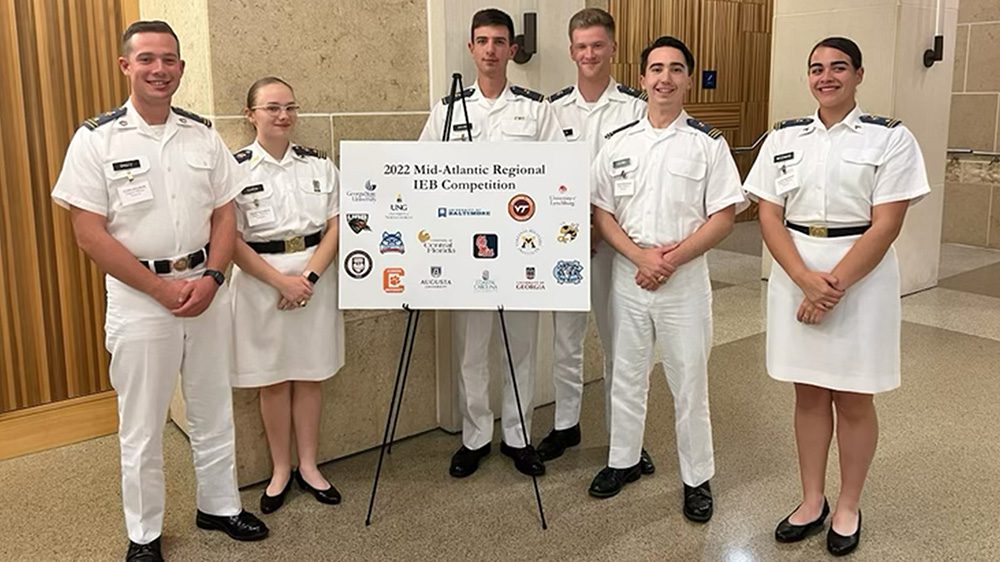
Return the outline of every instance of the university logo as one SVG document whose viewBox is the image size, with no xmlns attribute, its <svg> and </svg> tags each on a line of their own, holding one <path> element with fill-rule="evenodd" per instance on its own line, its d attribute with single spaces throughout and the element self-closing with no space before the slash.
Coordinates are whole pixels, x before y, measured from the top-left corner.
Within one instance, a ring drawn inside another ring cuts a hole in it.
<svg viewBox="0 0 1000 562">
<path fill-rule="evenodd" d="M 473 257 L 479 259 L 492 259 L 497 257 L 498 253 L 498 238 L 497 234 L 489 233 L 478 233 L 473 235 Z"/>
<path fill-rule="evenodd" d="M 394 201 L 389 206 L 389 212 L 385 215 L 386 219 L 394 220 L 395 219 L 409 219 L 413 217 L 411 215 L 408 211 L 408 206 L 403 199 L 401 194 L 397 193 Z"/>
<path fill-rule="evenodd" d="M 582 274 L 583 267 L 578 260 L 559 260 L 553 270 L 553 275 L 559 284 L 578 284 L 582 282 L 583 278 Z"/>
<path fill-rule="evenodd" d="M 348 191 L 347 195 L 350 200 L 355 203 L 366 203 L 375 202 L 376 198 L 375 190 L 377 186 L 369 180 L 366 180 L 363 191 Z"/>
<path fill-rule="evenodd" d="M 390 267 L 383 270 L 383 290 L 387 293 L 401 293 L 405 290 L 405 286 L 403 283 L 403 278 L 405 275 L 405 270 L 400 267 Z"/>
<path fill-rule="evenodd" d="M 441 266 L 431 266 L 430 268 L 430 272 L 431 276 L 435 278 L 439 278 L 442 274 L 442 270 Z"/>
<path fill-rule="evenodd" d="M 541 248 L 542 238 L 537 232 L 530 230 L 525 230 L 518 234 L 517 241 L 517 247 L 522 253 L 529 254 L 533 254 Z"/>
<path fill-rule="evenodd" d="M 455 254 L 456 252 L 452 238 L 433 238 L 427 230 L 421 229 L 417 234 L 417 238 L 421 243 L 428 254 Z"/>
<path fill-rule="evenodd" d="M 425 278 L 420 281 L 420 285 L 425 289 L 438 289 L 450 287 L 453 284 L 451 280 L 443 277 L 443 271 L 441 266 L 430 266 L 430 272 L 431 278 Z"/>
<path fill-rule="evenodd" d="M 515 282 L 515 289 L 523 291 L 526 290 L 532 291 L 541 290 L 545 290 L 545 283 L 541 280 L 536 280 L 536 268 L 533 266 L 527 266 L 525 269 L 525 276 L 526 280 L 520 280 Z"/>
<path fill-rule="evenodd" d="M 525 268 L 525 275 L 528 280 L 534 280 L 536 275 L 536 270 L 534 266 L 529 266 Z"/>
<path fill-rule="evenodd" d="M 354 250 L 347 255 L 344 264 L 345 269 L 349 276 L 355 279 L 360 279 L 365 277 L 372 271 L 372 260 L 369 254 L 361 250 Z"/>
<path fill-rule="evenodd" d="M 490 210 L 481 208 L 456 208 L 438 207 L 437 212 L 437 216 L 440 218 L 457 217 L 479 217 L 490 216 L 491 214 Z"/>
<path fill-rule="evenodd" d="M 578 235 L 579 229 L 578 223 L 564 223 L 560 228 L 557 236 L 557 240 L 562 243 L 567 243 L 576 239 Z"/>
<path fill-rule="evenodd" d="M 377 185 L 373 183 L 369 180 L 366 180 L 365 185 L 364 187 L 366 191 L 373 192 L 377 187 Z"/>
<path fill-rule="evenodd" d="M 495 281 L 491 279 L 491 276 L 489 270 L 483 270 L 480 278 L 474 282 L 474 291 L 478 293 L 491 292 L 497 291 L 497 285 Z"/>
<path fill-rule="evenodd" d="M 346 216 L 348 225 L 353 232 L 357 234 L 361 233 L 363 231 L 372 231 L 368 224 L 369 213 L 347 213 Z"/>
<path fill-rule="evenodd" d="M 405 254 L 405 248 L 401 233 L 398 231 L 394 233 L 383 231 L 382 238 L 379 249 L 381 254 L 394 253 Z"/>
<path fill-rule="evenodd" d="M 509 214 L 514 220 L 522 222 L 531 219 L 535 211 L 535 204 L 532 198 L 525 194 L 516 194 L 508 201 L 508 210 Z"/>
<path fill-rule="evenodd" d="M 558 186 L 556 195 L 550 195 L 549 200 L 550 206 L 575 207 L 577 196 L 569 194 L 569 189 L 564 183 Z"/>
</svg>

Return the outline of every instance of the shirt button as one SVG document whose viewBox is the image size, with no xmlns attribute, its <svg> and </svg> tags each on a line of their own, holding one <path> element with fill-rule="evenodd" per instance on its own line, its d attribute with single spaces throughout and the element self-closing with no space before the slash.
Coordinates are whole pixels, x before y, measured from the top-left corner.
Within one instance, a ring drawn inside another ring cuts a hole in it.
<svg viewBox="0 0 1000 562">
<path fill-rule="evenodd" d="M 166 172 L 167 170 L 168 172 L 172 170 L 173 169 L 169 166 L 167 166 L 166 168 Z"/>
</svg>

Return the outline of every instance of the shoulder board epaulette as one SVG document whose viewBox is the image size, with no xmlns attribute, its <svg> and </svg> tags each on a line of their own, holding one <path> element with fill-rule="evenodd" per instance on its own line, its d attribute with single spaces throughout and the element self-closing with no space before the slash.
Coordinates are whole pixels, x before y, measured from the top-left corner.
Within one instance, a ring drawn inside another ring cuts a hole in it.
<svg viewBox="0 0 1000 562">
<path fill-rule="evenodd" d="M 574 91 L 575 87 L 576 86 L 570 85 L 548 96 L 548 101 L 553 102 L 558 100 L 570 94 Z"/>
<path fill-rule="evenodd" d="M 622 93 L 636 98 L 644 101 L 648 98 L 646 92 L 631 87 L 623 84 L 617 84 L 617 90 Z"/>
<path fill-rule="evenodd" d="M 859 118 L 861 122 L 871 124 L 883 126 L 889 128 L 893 128 L 901 124 L 900 120 L 887 117 L 872 115 L 861 115 Z"/>
<path fill-rule="evenodd" d="M 90 130 L 93 130 L 100 126 L 113 121 L 125 115 L 127 111 L 127 107 L 121 107 L 114 110 L 89 118 L 83 122 L 82 126 Z"/>
<path fill-rule="evenodd" d="M 781 121 L 775 122 L 773 129 L 778 130 L 790 127 L 801 126 L 805 126 L 810 124 L 813 122 L 813 118 L 809 117 L 803 117 L 801 118 L 789 119 Z"/>
<path fill-rule="evenodd" d="M 174 113 L 189 119 L 197 122 L 209 128 L 213 127 L 212 126 L 212 122 L 208 119 L 194 113 L 186 110 L 182 108 L 172 106 L 171 109 Z"/>
<path fill-rule="evenodd" d="M 510 87 L 511 92 L 518 96 L 525 97 L 537 102 L 544 100 L 544 95 L 540 93 L 532 91 L 522 87 L 514 85 Z"/>
<path fill-rule="evenodd" d="M 327 155 L 325 151 L 322 151 L 314 148 L 301 146 L 297 145 L 293 145 L 292 148 L 295 153 L 296 154 L 301 157 L 313 157 L 321 159 L 326 159 Z"/>
<path fill-rule="evenodd" d="M 252 150 L 248 149 L 244 149 L 237 152 L 233 155 L 237 163 L 242 163 L 247 161 L 251 159 L 252 155 Z"/>
<path fill-rule="evenodd" d="M 608 133 L 604 137 L 605 139 L 609 139 L 616 134 L 629 128 L 635 125 L 640 122 L 640 120 L 636 120 L 620 127 Z"/>
<path fill-rule="evenodd" d="M 716 139 L 722 135 L 722 131 L 704 122 L 694 118 L 688 118 L 687 123 L 689 126 L 706 134 L 712 139 Z"/>
<path fill-rule="evenodd" d="M 465 98 L 469 97 L 473 94 L 474 88 L 470 87 L 464 90 L 458 95 L 455 98 L 456 101 Z M 441 101 L 443 105 L 449 105 L 453 100 L 450 94 L 443 97 Z"/>
</svg>

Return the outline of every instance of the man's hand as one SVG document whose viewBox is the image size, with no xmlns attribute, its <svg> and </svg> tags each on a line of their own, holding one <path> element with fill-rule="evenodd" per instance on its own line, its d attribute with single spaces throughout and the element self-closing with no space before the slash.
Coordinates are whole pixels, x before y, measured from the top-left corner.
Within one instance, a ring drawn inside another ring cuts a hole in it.
<svg viewBox="0 0 1000 562">
<path fill-rule="evenodd" d="M 201 277 L 194 279 L 185 281 L 191 288 L 189 296 L 182 306 L 171 310 L 174 316 L 179 317 L 196 317 L 205 311 L 211 303 L 220 286 L 210 277 Z"/>
<path fill-rule="evenodd" d="M 165 279 L 161 278 L 159 283 L 156 288 L 151 294 L 157 301 L 162 306 L 173 313 L 182 306 L 189 298 L 194 288 L 188 281 L 176 279 Z"/>
</svg>

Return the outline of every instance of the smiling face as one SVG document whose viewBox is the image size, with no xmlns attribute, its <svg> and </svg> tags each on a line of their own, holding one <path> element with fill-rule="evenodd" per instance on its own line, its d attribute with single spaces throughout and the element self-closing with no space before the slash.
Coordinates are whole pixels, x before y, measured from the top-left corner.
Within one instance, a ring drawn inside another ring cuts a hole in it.
<svg viewBox="0 0 1000 562">
<path fill-rule="evenodd" d="M 517 51 L 517 45 L 513 44 L 507 27 L 502 25 L 486 25 L 473 29 L 472 40 L 468 43 L 468 48 L 476 66 L 478 76 L 495 77 L 506 76 L 507 64 Z"/>
<path fill-rule="evenodd" d="M 575 29 L 571 33 L 570 52 L 571 59 L 576 63 L 579 77 L 589 79 L 597 79 L 610 76 L 610 68 L 611 60 L 616 51 L 616 43 L 604 26 L 596 25 L 588 27 Z"/>
<path fill-rule="evenodd" d="M 822 109 L 841 111 L 853 107 L 858 85 L 862 82 L 864 73 L 863 68 L 855 68 L 847 54 L 835 48 L 824 46 L 820 46 L 815 49 L 810 57 L 809 63 L 808 78 L 810 90 Z"/>
<path fill-rule="evenodd" d="M 152 106 L 169 105 L 171 98 L 179 86 L 185 66 L 179 55 L 179 47 L 174 37 L 167 33 L 153 32 L 141 32 L 130 36 L 126 53 L 118 59 L 119 67 L 128 79 L 133 98 L 139 105 Z"/>
<path fill-rule="evenodd" d="M 645 70 L 640 79 L 641 86 L 647 92 L 649 104 L 658 106 L 670 110 L 679 110 L 683 105 L 684 96 L 692 88 L 692 82 L 683 52 L 677 48 L 665 46 L 653 49 L 649 54 Z"/>
<path fill-rule="evenodd" d="M 258 140 L 281 141 L 287 142 L 291 132 L 297 121 L 297 115 L 298 107 L 292 90 L 287 86 L 279 82 L 275 82 L 259 87 L 255 93 L 252 106 L 244 110 L 245 116 L 256 127 Z"/>
</svg>

